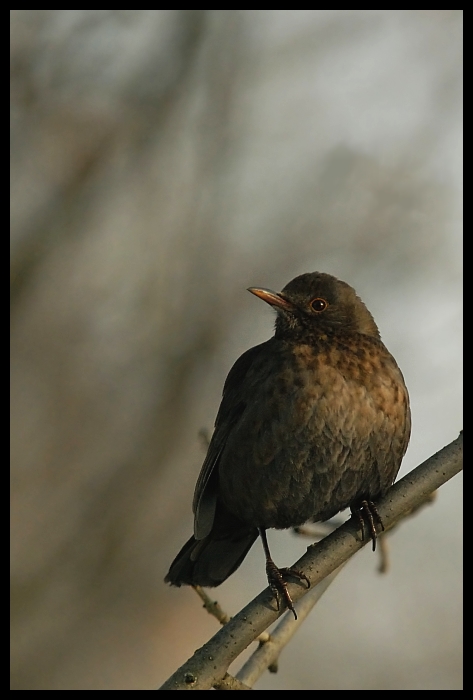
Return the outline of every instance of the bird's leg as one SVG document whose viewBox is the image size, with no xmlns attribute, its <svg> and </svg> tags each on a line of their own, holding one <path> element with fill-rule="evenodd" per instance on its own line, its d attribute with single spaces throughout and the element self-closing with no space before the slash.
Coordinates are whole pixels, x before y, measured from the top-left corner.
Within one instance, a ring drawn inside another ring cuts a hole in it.
<svg viewBox="0 0 473 700">
<path fill-rule="evenodd" d="M 369 527 L 369 532 L 372 542 L 372 548 L 375 552 L 378 534 L 376 528 L 378 524 L 382 531 L 385 529 L 375 504 L 373 501 L 365 499 L 349 507 L 353 516 L 356 517 L 360 526 L 363 541 L 365 538 L 365 523 L 366 521 Z"/>
<path fill-rule="evenodd" d="M 280 608 L 280 598 L 284 601 L 286 605 L 292 612 L 297 621 L 297 615 L 294 608 L 293 603 L 287 588 L 287 584 L 284 577 L 289 576 L 295 577 L 306 582 L 309 589 L 311 583 L 305 574 L 293 568 L 278 568 L 272 559 L 270 554 L 265 528 L 258 528 L 262 541 L 266 559 L 266 572 L 270 588 L 276 601 L 278 612 Z"/>
</svg>

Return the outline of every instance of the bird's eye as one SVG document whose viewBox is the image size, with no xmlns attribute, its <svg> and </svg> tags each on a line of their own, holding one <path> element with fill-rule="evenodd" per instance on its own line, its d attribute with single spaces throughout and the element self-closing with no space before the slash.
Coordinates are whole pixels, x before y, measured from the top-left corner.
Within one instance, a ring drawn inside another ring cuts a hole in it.
<svg viewBox="0 0 473 700">
<path fill-rule="evenodd" d="M 321 298 L 314 298 L 310 303 L 312 310 L 318 313 L 323 312 L 328 306 L 328 305 L 327 301 Z"/>
</svg>

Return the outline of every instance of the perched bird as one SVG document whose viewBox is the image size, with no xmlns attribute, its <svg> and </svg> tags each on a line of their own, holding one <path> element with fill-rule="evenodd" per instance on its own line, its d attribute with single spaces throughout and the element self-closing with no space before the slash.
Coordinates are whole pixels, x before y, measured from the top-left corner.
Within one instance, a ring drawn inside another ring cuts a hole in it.
<svg viewBox="0 0 473 700">
<path fill-rule="evenodd" d="M 297 276 L 279 293 L 257 287 L 248 290 L 275 308 L 277 314 L 273 338 L 245 352 L 234 364 L 226 380 L 215 428 L 196 486 L 193 504 L 195 532 L 174 559 L 165 580 L 174 585 L 217 586 L 229 577 L 241 563 L 259 534 L 263 542 L 268 580 L 279 607 L 280 597 L 295 614 L 285 579 L 292 575 L 309 582 L 303 573 L 290 569 L 278 569 L 270 557 L 265 530 L 269 528 L 283 529 L 326 520 L 349 506 L 360 522 L 363 539 L 365 521 L 375 548 L 377 526 L 383 528 L 374 502 L 386 493 L 397 474 L 410 437 L 409 397 L 400 368 L 382 342 L 374 318 L 351 286 L 326 273 L 314 272 Z"/>
</svg>

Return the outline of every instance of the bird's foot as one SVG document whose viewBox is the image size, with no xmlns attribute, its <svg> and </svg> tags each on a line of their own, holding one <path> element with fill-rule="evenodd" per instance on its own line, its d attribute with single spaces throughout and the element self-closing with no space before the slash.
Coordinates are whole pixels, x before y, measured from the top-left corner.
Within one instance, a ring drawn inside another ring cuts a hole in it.
<svg viewBox="0 0 473 700">
<path fill-rule="evenodd" d="M 369 534 L 372 541 L 372 548 L 374 552 L 376 549 L 376 542 L 378 535 L 376 525 L 378 525 L 383 532 L 385 529 L 381 518 L 374 502 L 370 500 L 363 500 L 350 508 L 352 515 L 357 518 L 361 530 L 362 540 L 365 540 L 365 522 L 369 528 Z"/>
<path fill-rule="evenodd" d="M 291 576 L 305 581 L 308 589 L 310 586 L 310 582 L 306 575 L 300 571 L 292 568 L 278 568 L 270 558 L 266 564 L 266 572 L 270 588 L 275 599 L 278 612 L 280 609 L 280 601 L 284 602 L 289 610 L 293 613 L 295 619 L 297 620 L 297 615 L 295 611 L 292 599 L 288 591 L 287 584 L 285 578 Z"/>
</svg>

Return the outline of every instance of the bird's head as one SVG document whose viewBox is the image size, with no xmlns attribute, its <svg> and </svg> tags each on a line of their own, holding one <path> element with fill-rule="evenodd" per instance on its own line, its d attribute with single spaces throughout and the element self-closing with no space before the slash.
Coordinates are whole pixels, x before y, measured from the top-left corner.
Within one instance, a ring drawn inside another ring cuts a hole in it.
<svg viewBox="0 0 473 700">
<path fill-rule="evenodd" d="M 277 293 L 267 289 L 252 287 L 248 290 L 275 308 L 277 312 L 275 336 L 284 338 L 305 339 L 312 337 L 319 338 L 327 334 L 361 333 L 379 339 L 380 335 L 372 315 L 351 286 L 326 273 L 314 272 L 300 275 L 287 284 L 281 292 Z"/>
</svg>

